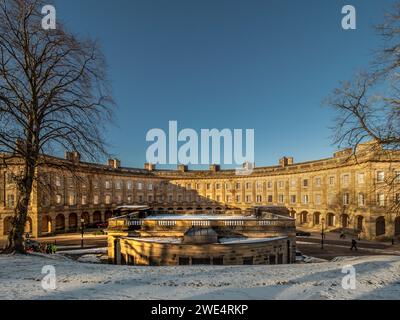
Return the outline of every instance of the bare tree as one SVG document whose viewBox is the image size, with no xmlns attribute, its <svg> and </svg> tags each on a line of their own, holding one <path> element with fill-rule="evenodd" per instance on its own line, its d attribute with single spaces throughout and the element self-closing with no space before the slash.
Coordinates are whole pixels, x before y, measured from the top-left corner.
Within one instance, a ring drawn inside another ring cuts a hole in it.
<svg viewBox="0 0 400 320">
<path fill-rule="evenodd" d="M 358 73 L 353 81 L 342 82 L 339 88 L 335 89 L 333 93 L 327 100 L 327 104 L 335 109 L 338 113 L 335 126 L 335 134 L 334 143 L 349 146 L 355 150 L 359 143 L 371 139 L 382 146 L 396 150 L 400 150 L 400 27 L 400 2 L 393 7 L 393 11 L 385 15 L 384 23 L 375 27 L 383 41 L 383 46 L 376 53 L 376 58 L 372 63 L 367 72 Z"/>
<path fill-rule="evenodd" d="M 41 0 L 0 0 L 0 151 L 2 155 L 2 166 L 9 166 L 17 161 L 19 166 L 18 172 L 13 171 L 13 177 L 17 190 L 16 206 L 6 252 L 24 252 L 23 235 L 34 182 L 37 178 L 37 168 L 46 164 L 47 158 L 44 154 L 54 154 L 64 150 L 76 151 L 89 160 L 95 160 L 106 153 L 103 137 L 103 125 L 112 115 L 113 101 L 111 97 L 106 76 L 104 59 L 97 43 L 90 40 L 82 40 L 67 32 L 59 22 L 55 30 L 44 30 L 41 23 L 42 17 L 41 10 L 45 3 Z"/>
<path fill-rule="evenodd" d="M 340 147 L 348 147 L 353 149 L 352 158 L 357 160 L 357 153 L 360 144 L 369 141 L 369 151 L 381 156 L 388 157 L 399 155 L 400 147 L 400 45 L 400 2 L 393 7 L 392 12 L 386 14 L 383 24 L 377 26 L 376 28 L 383 41 L 383 46 L 376 53 L 376 58 L 371 64 L 368 71 L 358 73 L 352 81 L 345 81 L 340 84 L 327 99 L 326 104 L 334 109 L 337 115 L 333 128 L 334 135 L 333 140 L 334 144 Z M 396 172 L 391 172 L 382 188 L 389 193 L 395 210 L 400 212 L 400 202 L 396 198 L 400 192 L 399 178 Z M 382 148 L 395 153 L 386 152 L 383 156 Z"/>
</svg>

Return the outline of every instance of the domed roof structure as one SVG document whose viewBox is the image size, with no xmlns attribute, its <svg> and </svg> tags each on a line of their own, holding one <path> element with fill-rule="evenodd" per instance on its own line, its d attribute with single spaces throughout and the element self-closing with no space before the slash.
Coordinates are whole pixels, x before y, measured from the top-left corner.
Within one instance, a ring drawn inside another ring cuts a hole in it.
<svg viewBox="0 0 400 320">
<path fill-rule="evenodd" d="M 205 228 L 193 227 L 187 231 L 184 235 L 183 243 L 203 244 L 212 243 L 217 243 L 218 241 L 218 235 L 216 231 L 211 228 Z"/>
</svg>

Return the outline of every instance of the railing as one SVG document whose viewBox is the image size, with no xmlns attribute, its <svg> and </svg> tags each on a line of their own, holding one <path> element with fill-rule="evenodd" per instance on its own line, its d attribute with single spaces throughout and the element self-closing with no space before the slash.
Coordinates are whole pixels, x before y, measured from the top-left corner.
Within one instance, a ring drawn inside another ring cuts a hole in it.
<svg viewBox="0 0 400 320">
<path fill-rule="evenodd" d="M 113 219 L 109 221 L 109 229 L 124 230 L 132 229 L 136 230 L 140 229 L 148 231 L 155 230 L 153 231 L 168 229 L 172 229 L 178 231 L 187 230 L 193 227 L 199 227 L 228 228 L 228 229 L 233 228 L 236 230 L 254 230 L 265 231 L 291 229 L 295 229 L 295 224 L 294 220 L 255 219 L 245 219 L 241 220 L 239 219 L 231 220 L 223 219 L 219 220 L 213 219 L 207 220 L 187 219 L 183 220 L 179 219 L 157 220 L 153 220 L 149 219 L 145 220 L 137 219 L 122 218 L 118 219 Z"/>
</svg>

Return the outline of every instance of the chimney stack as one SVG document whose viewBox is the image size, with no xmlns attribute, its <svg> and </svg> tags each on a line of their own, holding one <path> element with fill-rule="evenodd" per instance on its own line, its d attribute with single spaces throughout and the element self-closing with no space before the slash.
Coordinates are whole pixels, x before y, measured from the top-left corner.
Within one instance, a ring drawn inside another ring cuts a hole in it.
<svg viewBox="0 0 400 320">
<path fill-rule="evenodd" d="M 285 167 L 290 166 L 288 165 L 293 165 L 294 161 L 294 158 L 292 157 L 284 157 L 279 160 L 279 162 L 280 166 Z"/>
<path fill-rule="evenodd" d="M 148 171 L 154 171 L 156 168 L 155 164 L 147 163 L 144 164 L 144 169 Z"/>
<path fill-rule="evenodd" d="M 188 166 L 186 165 L 181 164 L 179 165 L 178 166 L 178 171 L 183 172 L 187 172 L 188 170 Z"/>
<path fill-rule="evenodd" d="M 120 160 L 116 159 L 109 159 L 108 162 L 108 166 L 113 167 L 111 168 L 117 169 L 121 167 L 121 163 Z"/>
<path fill-rule="evenodd" d="M 72 162 L 79 163 L 81 158 L 81 156 L 79 152 L 75 151 L 71 152 L 67 151 L 65 153 L 65 159 Z"/>
</svg>

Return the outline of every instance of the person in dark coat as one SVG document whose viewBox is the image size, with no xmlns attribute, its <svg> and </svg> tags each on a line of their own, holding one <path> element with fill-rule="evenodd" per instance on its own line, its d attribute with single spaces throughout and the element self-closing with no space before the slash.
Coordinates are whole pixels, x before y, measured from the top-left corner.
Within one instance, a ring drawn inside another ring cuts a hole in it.
<svg viewBox="0 0 400 320">
<path fill-rule="evenodd" d="M 353 250 L 353 248 L 357 251 L 358 250 L 357 245 L 357 241 L 354 239 L 352 239 L 351 247 L 350 250 Z"/>
</svg>

